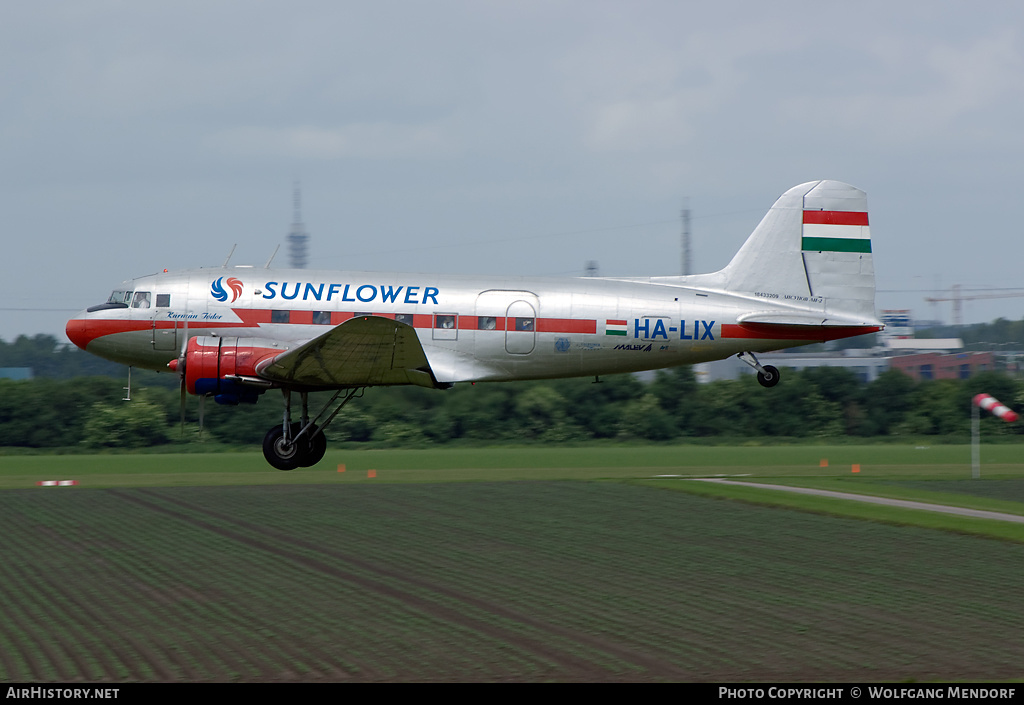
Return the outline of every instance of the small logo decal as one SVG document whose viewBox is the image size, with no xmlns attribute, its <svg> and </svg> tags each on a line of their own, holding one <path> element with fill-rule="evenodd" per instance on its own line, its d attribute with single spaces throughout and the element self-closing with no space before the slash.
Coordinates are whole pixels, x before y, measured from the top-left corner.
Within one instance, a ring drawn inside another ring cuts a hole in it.
<svg viewBox="0 0 1024 705">
<path fill-rule="evenodd" d="M 561 353 L 565 353 L 569 351 L 571 342 L 569 338 L 560 338 L 562 337 L 556 339 L 554 344 L 556 352 Z"/>
<path fill-rule="evenodd" d="M 224 277 L 220 277 L 212 283 L 211 290 L 211 294 L 217 301 L 225 302 L 228 298 L 228 294 L 224 287 L 225 282 Z M 234 303 L 242 293 L 243 289 L 243 283 L 237 278 L 232 277 L 227 279 L 226 284 L 231 292 L 231 303 Z"/>
</svg>

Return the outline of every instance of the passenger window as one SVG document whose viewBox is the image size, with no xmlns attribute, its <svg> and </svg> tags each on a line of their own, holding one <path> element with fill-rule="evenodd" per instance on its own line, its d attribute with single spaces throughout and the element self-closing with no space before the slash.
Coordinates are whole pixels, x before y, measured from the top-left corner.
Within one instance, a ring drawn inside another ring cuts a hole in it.
<svg viewBox="0 0 1024 705">
<path fill-rule="evenodd" d="M 290 311 L 286 310 L 273 310 L 271 313 L 271 323 L 290 323 Z"/>
<path fill-rule="evenodd" d="M 535 319 L 531 317 L 529 318 L 515 318 L 515 331 L 534 331 L 535 329 L 534 325 Z"/>
<path fill-rule="evenodd" d="M 478 330 L 496 330 L 496 317 L 490 316 L 481 316 L 477 318 L 478 322 Z"/>
<path fill-rule="evenodd" d="M 435 328 L 444 329 L 455 329 L 455 315 L 435 315 Z"/>
<path fill-rule="evenodd" d="M 170 294 L 157 294 L 156 299 L 156 306 L 158 307 L 165 308 L 170 306 Z"/>
<path fill-rule="evenodd" d="M 313 311 L 313 324 L 324 325 L 329 325 L 331 321 L 331 313 L 328 311 Z"/>
<path fill-rule="evenodd" d="M 132 308 L 150 308 L 151 305 L 150 292 L 136 292 L 132 304 Z"/>
<path fill-rule="evenodd" d="M 398 322 L 413 326 L 414 324 L 413 314 L 404 314 L 400 313 L 395 315 L 395 320 Z"/>
</svg>

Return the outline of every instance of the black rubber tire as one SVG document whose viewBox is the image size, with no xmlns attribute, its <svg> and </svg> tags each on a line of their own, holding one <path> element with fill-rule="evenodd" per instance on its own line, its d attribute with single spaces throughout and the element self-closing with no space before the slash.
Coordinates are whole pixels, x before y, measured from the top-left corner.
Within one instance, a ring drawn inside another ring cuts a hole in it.
<svg viewBox="0 0 1024 705">
<path fill-rule="evenodd" d="M 308 448 L 306 443 L 295 443 L 288 447 L 284 445 L 284 434 L 282 426 L 278 424 L 270 428 L 263 439 L 263 453 L 268 463 L 277 469 L 287 471 L 302 466 L 307 454 Z M 294 424 L 293 433 L 298 432 Z"/>
<path fill-rule="evenodd" d="M 769 365 L 765 365 L 763 368 L 764 372 L 758 371 L 757 378 L 759 383 L 764 387 L 768 388 L 776 386 L 780 380 L 780 375 L 779 371 L 776 367 Z"/>
<path fill-rule="evenodd" d="M 311 467 L 320 462 L 326 453 L 327 445 L 327 440 L 324 434 L 314 425 L 310 430 L 311 435 L 306 444 L 307 447 L 301 467 Z M 307 440 L 304 436 L 303 440 Z"/>
</svg>

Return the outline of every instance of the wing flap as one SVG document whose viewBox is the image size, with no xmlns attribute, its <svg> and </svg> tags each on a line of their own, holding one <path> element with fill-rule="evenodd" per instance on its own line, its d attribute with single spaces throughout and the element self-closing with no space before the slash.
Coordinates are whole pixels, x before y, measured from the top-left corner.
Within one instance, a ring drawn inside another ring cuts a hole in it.
<svg viewBox="0 0 1024 705">
<path fill-rule="evenodd" d="M 334 388 L 410 384 L 428 387 L 435 387 L 434 377 L 415 331 L 411 326 L 386 318 L 374 316 L 359 316 L 339 325 L 307 343 L 283 353 L 260 365 L 257 371 L 261 377 L 286 385 Z"/>
</svg>

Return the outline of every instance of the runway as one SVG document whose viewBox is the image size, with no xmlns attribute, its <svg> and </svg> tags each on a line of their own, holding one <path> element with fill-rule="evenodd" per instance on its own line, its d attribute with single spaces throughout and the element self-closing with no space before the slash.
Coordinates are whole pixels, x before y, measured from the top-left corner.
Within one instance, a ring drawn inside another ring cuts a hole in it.
<svg viewBox="0 0 1024 705">
<path fill-rule="evenodd" d="M 802 494 L 821 496 L 892 506 L 980 518 L 1020 523 L 1024 523 L 1024 516 L 1019 515 L 920 502 L 825 490 L 760 483 L 734 481 L 715 478 L 691 478 L 695 481 L 710 482 L 740 486 L 785 491 Z"/>
</svg>

